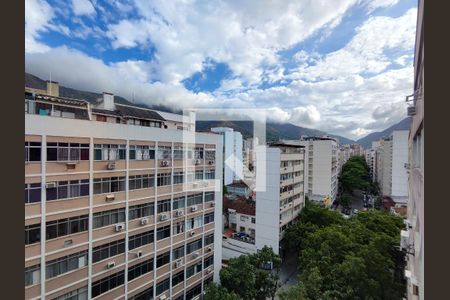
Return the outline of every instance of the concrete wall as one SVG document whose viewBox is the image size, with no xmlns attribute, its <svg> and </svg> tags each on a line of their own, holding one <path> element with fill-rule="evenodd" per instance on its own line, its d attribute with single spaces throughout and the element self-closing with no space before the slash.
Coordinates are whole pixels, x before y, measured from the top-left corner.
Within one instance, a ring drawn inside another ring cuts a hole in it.
<svg viewBox="0 0 450 300">
<path fill-rule="evenodd" d="M 408 195 L 408 178 L 407 169 L 405 168 L 405 164 L 408 163 L 408 142 L 409 130 L 402 130 L 400 131 L 394 131 L 393 134 L 392 157 L 392 190 L 391 192 L 392 196 L 400 196 L 400 197 Z"/>
<path fill-rule="evenodd" d="M 256 149 L 256 204 L 256 235 L 255 242 L 257 249 L 261 249 L 266 245 L 271 247 L 275 253 L 279 254 L 279 225 L 280 219 L 279 215 L 280 207 L 280 165 L 281 151 L 277 148 L 268 148 L 264 146 L 258 146 Z M 264 157 L 263 152 L 266 151 L 265 158 L 265 162 L 266 166 L 264 168 L 264 163 L 261 158 Z"/>
</svg>

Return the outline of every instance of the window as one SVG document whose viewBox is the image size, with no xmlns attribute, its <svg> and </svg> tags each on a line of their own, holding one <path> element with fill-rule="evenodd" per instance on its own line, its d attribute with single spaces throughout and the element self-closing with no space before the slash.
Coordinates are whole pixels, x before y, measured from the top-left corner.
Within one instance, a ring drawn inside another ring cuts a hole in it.
<svg viewBox="0 0 450 300">
<path fill-rule="evenodd" d="M 179 221 L 181 222 L 177 222 L 173 224 L 173 235 L 176 235 L 184 232 L 184 221 Z"/>
<path fill-rule="evenodd" d="M 200 283 L 186 293 L 186 300 L 192 300 L 198 296 L 202 292 L 201 287 L 201 283 Z"/>
<path fill-rule="evenodd" d="M 46 200 L 48 201 L 71 198 L 89 196 L 89 179 L 84 179 L 80 180 L 63 181 L 55 182 L 56 186 L 54 187 L 46 187 Z"/>
<path fill-rule="evenodd" d="M 184 151 L 182 147 L 174 147 L 173 154 L 173 159 L 176 160 L 183 160 L 184 158 Z"/>
<path fill-rule="evenodd" d="M 157 256 L 157 260 L 156 265 L 157 268 L 161 267 L 169 263 L 170 261 L 170 252 L 166 252 L 166 253 L 161 254 Z"/>
<path fill-rule="evenodd" d="M 174 183 L 172 184 L 180 184 L 184 182 L 184 172 L 175 172 L 173 175 L 173 179 Z"/>
<path fill-rule="evenodd" d="M 117 287 L 123 284 L 124 284 L 124 271 L 121 271 L 117 273 L 104 278 L 99 280 L 92 283 L 92 296 L 93 298 L 108 291 Z"/>
<path fill-rule="evenodd" d="M 205 150 L 201 147 L 196 147 L 194 151 L 194 159 L 203 159 L 203 154 L 204 154 L 203 150 Z"/>
<path fill-rule="evenodd" d="M 201 194 L 194 194 L 196 195 L 191 195 L 187 197 L 187 204 L 188 208 L 190 206 L 202 204 L 203 200 L 203 195 Z"/>
<path fill-rule="evenodd" d="M 159 173 L 157 176 L 157 186 L 163 186 L 170 185 L 171 183 L 171 173 Z"/>
<path fill-rule="evenodd" d="M 245 227 L 240 226 L 240 232 L 245 232 Z"/>
<path fill-rule="evenodd" d="M 200 240 L 197 240 L 187 244 L 186 247 L 186 254 L 189 254 L 193 252 L 202 248 L 202 239 L 198 239 Z"/>
<path fill-rule="evenodd" d="M 165 146 L 159 146 L 158 148 L 157 155 L 157 159 L 168 160 L 172 159 L 171 158 L 171 147 Z"/>
<path fill-rule="evenodd" d="M 129 251 L 147 244 L 150 244 L 154 242 L 154 232 L 153 230 L 137 234 L 129 237 Z"/>
<path fill-rule="evenodd" d="M 196 170 L 195 173 L 195 180 L 203 180 L 203 170 Z"/>
<path fill-rule="evenodd" d="M 40 224 L 32 224 L 34 225 L 29 225 L 25 226 L 25 245 L 31 244 L 35 243 L 40 242 L 40 231 L 41 227 Z"/>
<path fill-rule="evenodd" d="M 206 149 L 205 152 L 205 159 L 208 160 L 215 160 L 215 156 L 216 152 L 215 149 Z"/>
<path fill-rule="evenodd" d="M 141 145 L 130 145 L 129 148 L 129 159 L 132 160 L 147 160 L 154 159 L 155 157 L 155 150 L 153 146 Z"/>
<path fill-rule="evenodd" d="M 204 224 L 206 224 L 214 222 L 214 214 L 213 212 L 211 213 L 205 214 L 204 219 Z"/>
<path fill-rule="evenodd" d="M 205 246 L 209 245 L 210 244 L 214 243 L 214 234 L 210 234 L 206 236 L 205 236 L 204 240 L 205 238 Z"/>
<path fill-rule="evenodd" d="M 172 276 L 172 287 L 176 286 L 178 284 L 184 281 L 184 270 L 180 271 L 182 272 L 179 272 Z"/>
<path fill-rule="evenodd" d="M 98 178 L 94 178 L 94 187 L 93 185 L 94 194 L 110 193 L 124 191 L 125 189 L 125 176 L 120 176 L 122 177 L 114 177 Z"/>
<path fill-rule="evenodd" d="M 162 200 L 157 202 L 157 213 L 167 212 L 171 210 L 171 200 L 169 199 L 165 200 Z"/>
<path fill-rule="evenodd" d="M 198 217 L 191 218 L 187 220 L 186 225 L 186 230 L 190 230 L 203 226 L 202 220 L 203 222 L 203 216 L 196 216 Z"/>
<path fill-rule="evenodd" d="M 52 300 L 87 300 L 88 298 L 88 289 L 86 285 L 85 287 L 79 288 L 75 290 L 69 292 L 65 294 L 54 299 Z"/>
<path fill-rule="evenodd" d="M 88 230 L 88 215 L 81 215 L 83 216 L 78 216 L 52 221 L 46 222 L 46 238 L 51 239 L 76 233 L 86 231 Z"/>
<path fill-rule="evenodd" d="M 248 220 L 248 217 L 246 216 L 242 216 L 241 214 L 240 219 L 240 221 L 245 222 L 249 221 Z"/>
<path fill-rule="evenodd" d="M 41 161 L 41 142 L 25 142 L 25 160 L 26 162 L 35 161 Z"/>
<path fill-rule="evenodd" d="M 194 181 L 195 173 L 192 171 L 187 171 L 186 174 L 186 182 L 192 182 Z"/>
<path fill-rule="evenodd" d="M 154 262 L 153 258 L 128 268 L 128 280 L 130 281 L 136 278 L 152 271 L 153 269 Z"/>
<path fill-rule="evenodd" d="M 213 265 L 214 261 L 214 256 L 212 256 L 214 255 L 210 256 L 204 260 L 204 269 L 208 268 L 209 266 Z"/>
<path fill-rule="evenodd" d="M 40 264 L 39 264 L 25 268 L 25 286 L 29 286 L 34 285 L 40 283 Z"/>
<path fill-rule="evenodd" d="M 132 220 L 137 218 L 141 218 L 154 215 L 154 203 L 144 203 L 146 204 L 142 204 L 129 207 L 129 220 Z"/>
<path fill-rule="evenodd" d="M 125 238 L 120 240 L 115 241 L 102 245 L 93 248 L 92 259 L 93 263 L 95 263 L 105 259 L 125 252 Z"/>
<path fill-rule="evenodd" d="M 185 253 L 185 249 L 184 245 L 175 249 L 173 249 L 173 260 L 174 260 L 184 257 Z"/>
<path fill-rule="evenodd" d="M 125 221 L 125 208 L 118 208 L 120 209 L 116 209 L 94 213 L 93 218 L 93 229 L 114 224 Z"/>
<path fill-rule="evenodd" d="M 96 115 L 96 121 L 102 122 L 106 122 L 107 121 L 107 117 L 102 115 Z"/>
<path fill-rule="evenodd" d="M 186 278 L 189 278 L 198 273 L 201 272 L 202 268 L 202 263 L 201 261 L 191 266 L 186 269 Z"/>
<path fill-rule="evenodd" d="M 125 160 L 126 158 L 126 145 L 108 144 L 95 144 L 94 147 L 94 160 L 105 160 L 109 161 L 120 160 Z"/>
<path fill-rule="evenodd" d="M 205 192 L 205 202 L 215 201 L 214 200 L 214 192 Z"/>
<path fill-rule="evenodd" d="M 25 184 L 25 204 L 29 203 L 33 203 L 40 202 L 41 200 L 41 183 L 27 183 L 29 184 Z"/>
<path fill-rule="evenodd" d="M 167 291 L 170 287 L 170 277 L 169 277 L 156 285 L 156 295 L 162 294 L 163 292 Z"/>
<path fill-rule="evenodd" d="M 89 160 L 89 144 L 71 143 L 64 143 L 52 142 L 47 144 L 47 161 L 72 161 Z"/>
<path fill-rule="evenodd" d="M 183 196 L 184 197 L 180 197 L 173 199 L 173 210 L 178 210 L 176 209 L 184 208 L 185 206 L 185 197 Z"/>
<path fill-rule="evenodd" d="M 129 190 L 141 189 L 146 188 L 154 187 L 154 178 L 155 178 L 153 174 L 146 174 L 142 175 L 130 175 L 129 178 Z"/>
<path fill-rule="evenodd" d="M 88 252 L 89 251 L 86 250 L 73 254 L 61 257 L 57 259 L 50 261 L 46 263 L 46 280 L 57 276 L 86 266 L 88 259 Z"/>
<path fill-rule="evenodd" d="M 255 224 L 256 219 L 253 217 L 251 219 L 251 223 Z"/>
<path fill-rule="evenodd" d="M 134 296 L 127 298 L 130 300 L 152 300 L 153 298 L 153 292 L 154 290 L 152 285 L 151 287 L 139 293 Z"/>
<path fill-rule="evenodd" d="M 205 180 L 208 180 L 215 179 L 215 170 L 213 169 L 209 170 L 206 170 L 205 173 Z"/>
<path fill-rule="evenodd" d="M 164 226 L 157 229 L 157 240 L 160 240 L 165 238 L 170 237 L 170 225 L 166 225 L 168 226 Z"/>
</svg>

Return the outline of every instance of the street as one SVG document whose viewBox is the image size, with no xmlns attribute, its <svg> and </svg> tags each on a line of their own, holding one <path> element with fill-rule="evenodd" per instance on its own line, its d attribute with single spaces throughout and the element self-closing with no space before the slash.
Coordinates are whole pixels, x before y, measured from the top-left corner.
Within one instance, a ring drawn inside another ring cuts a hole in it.
<svg viewBox="0 0 450 300">
<path fill-rule="evenodd" d="M 286 258 L 282 261 L 280 273 L 280 285 L 278 289 L 277 294 L 283 290 L 298 283 L 298 255 L 292 252 L 287 254 L 286 253 Z M 274 299 L 279 299 L 278 295 L 276 295 Z"/>
</svg>

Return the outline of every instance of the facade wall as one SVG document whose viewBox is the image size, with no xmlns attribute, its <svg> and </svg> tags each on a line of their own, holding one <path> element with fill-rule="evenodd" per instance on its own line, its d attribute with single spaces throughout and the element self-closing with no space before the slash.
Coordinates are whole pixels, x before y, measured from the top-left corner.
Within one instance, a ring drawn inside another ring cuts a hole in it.
<svg viewBox="0 0 450 300">
<path fill-rule="evenodd" d="M 222 139 L 218 136 L 210 134 L 196 134 L 177 130 L 153 128 L 111 123 L 33 115 L 25 115 L 25 140 L 39 140 L 41 144 L 41 161 L 26 162 L 26 171 L 25 182 L 41 184 L 41 202 L 26 204 L 26 225 L 40 225 L 41 242 L 25 245 L 25 266 L 32 266 L 40 263 L 42 267 L 36 274 L 41 277 L 36 284 L 25 287 L 26 299 L 34 298 L 49 299 L 66 293 L 80 287 L 87 286 L 90 299 L 92 283 L 123 270 L 127 270 L 135 264 L 153 258 L 154 270 L 131 281 L 126 274 L 123 285 L 100 295 L 97 299 L 109 299 L 120 298 L 124 294 L 133 295 L 155 284 L 185 268 L 187 263 L 204 262 L 209 256 L 214 255 L 213 264 L 201 273 L 183 281 L 182 290 L 188 292 L 195 286 L 213 278 L 218 282 L 221 263 L 222 225 L 220 221 L 209 223 L 194 229 L 178 234 L 173 231 L 176 223 L 180 221 L 186 224 L 186 220 L 196 216 L 203 218 L 206 214 L 213 213 L 215 220 L 221 220 L 222 212 Z M 127 150 L 125 159 L 116 160 L 115 170 L 108 170 L 109 161 L 94 161 L 94 145 L 106 143 L 127 145 L 151 143 L 156 147 L 182 145 L 193 142 L 185 138 L 195 136 L 192 146 L 216 147 L 215 165 L 203 164 L 199 166 L 188 166 L 189 160 L 182 160 L 186 163 L 177 167 L 171 160 L 168 166 L 163 166 L 160 160 L 147 160 L 145 164 L 131 165 L 139 161 L 131 161 Z M 197 205 L 197 211 L 191 211 L 189 207 L 184 209 L 184 216 L 178 216 L 171 210 L 172 204 L 168 213 L 160 213 L 156 210 L 154 216 L 148 216 L 146 224 L 141 224 L 142 218 L 128 220 L 130 207 L 138 204 L 153 203 L 158 207 L 158 203 L 181 196 L 186 197 L 193 193 L 199 194 L 207 191 L 214 192 L 215 206 L 207 202 Z M 214 169 L 214 179 L 200 181 L 195 184 L 157 186 L 155 177 L 154 187 L 140 190 L 129 190 L 130 176 L 141 174 L 170 174 L 173 183 L 173 172 L 184 169 Z M 80 143 L 87 142 L 89 151 L 89 160 L 76 162 L 74 169 L 64 162 L 47 162 L 47 143 L 58 141 Z M 93 247 L 124 239 L 127 246 L 129 237 L 150 230 L 154 230 L 154 239 L 151 243 L 123 253 L 93 264 Z M 48 201 L 46 191 L 47 182 L 89 179 L 89 194 L 85 197 Z M 198 250 L 199 254 L 196 258 L 190 254 L 183 257 L 183 266 L 176 268 L 174 259 L 160 268 L 156 266 L 158 255 L 169 251 L 171 257 L 173 249 L 210 234 L 214 232 L 214 242 L 208 246 Z M 49 261 L 88 249 L 88 257 L 85 268 L 45 280 L 45 266 Z M 89 228 L 76 234 L 70 234 L 46 240 L 47 222 L 80 216 L 87 215 Z M 94 213 L 104 212 L 123 208 L 125 213 L 124 229 L 119 232 L 115 230 L 117 221 L 110 225 L 93 228 Z M 125 176 L 125 191 L 94 194 L 93 181 L 97 178 L 107 178 Z M 165 226 L 169 226 L 170 237 L 157 240 L 157 230 Z M 170 299 L 178 290 L 169 288 L 165 293 Z M 117 264 L 110 269 L 106 268 L 107 263 L 113 261 Z M 142 251 L 142 257 L 137 257 L 137 250 Z M 166 215 L 166 220 L 161 219 L 162 214 Z"/>
<path fill-rule="evenodd" d="M 408 178 L 407 169 L 405 168 L 405 164 L 408 163 L 408 142 L 409 130 L 404 130 L 400 131 L 393 131 L 392 162 L 392 196 L 399 197 L 403 197 L 408 195 Z"/>
</svg>

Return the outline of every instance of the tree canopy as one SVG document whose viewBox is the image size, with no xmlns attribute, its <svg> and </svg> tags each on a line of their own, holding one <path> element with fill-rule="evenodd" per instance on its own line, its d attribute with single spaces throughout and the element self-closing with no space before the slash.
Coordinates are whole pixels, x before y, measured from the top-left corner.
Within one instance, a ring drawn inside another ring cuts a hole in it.
<svg viewBox="0 0 450 300">
<path fill-rule="evenodd" d="M 365 160 L 363 156 L 351 156 L 348 160 L 342 167 L 341 173 L 339 179 L 339 181 L 343 188 L 344 192 L 351 192 L 356 189 L 364 190 L 370 188 L 372 184 L 371 182 L 369 173 L 370 169 Z"/>
<path fill-rule="evenodd" d="M 297 251 L 299 258 L 299 274 L 300 284 L 293 288 L 280 294 L 282 300 L 299 299 L 402 299 L 404 295 L 405 285 L 403 274 L 405 263 L 405 253 L 398 249 L 400 231 L 404 226 L 401 218 L 381 211 L 373 211 L 361 212 L 347 220 L 338 213 L 308 202 L 300 215 L 299 222 L 288 228 L 285 237 L 290 239 L 288 243 L 291 248 Z"/>
</svg>

